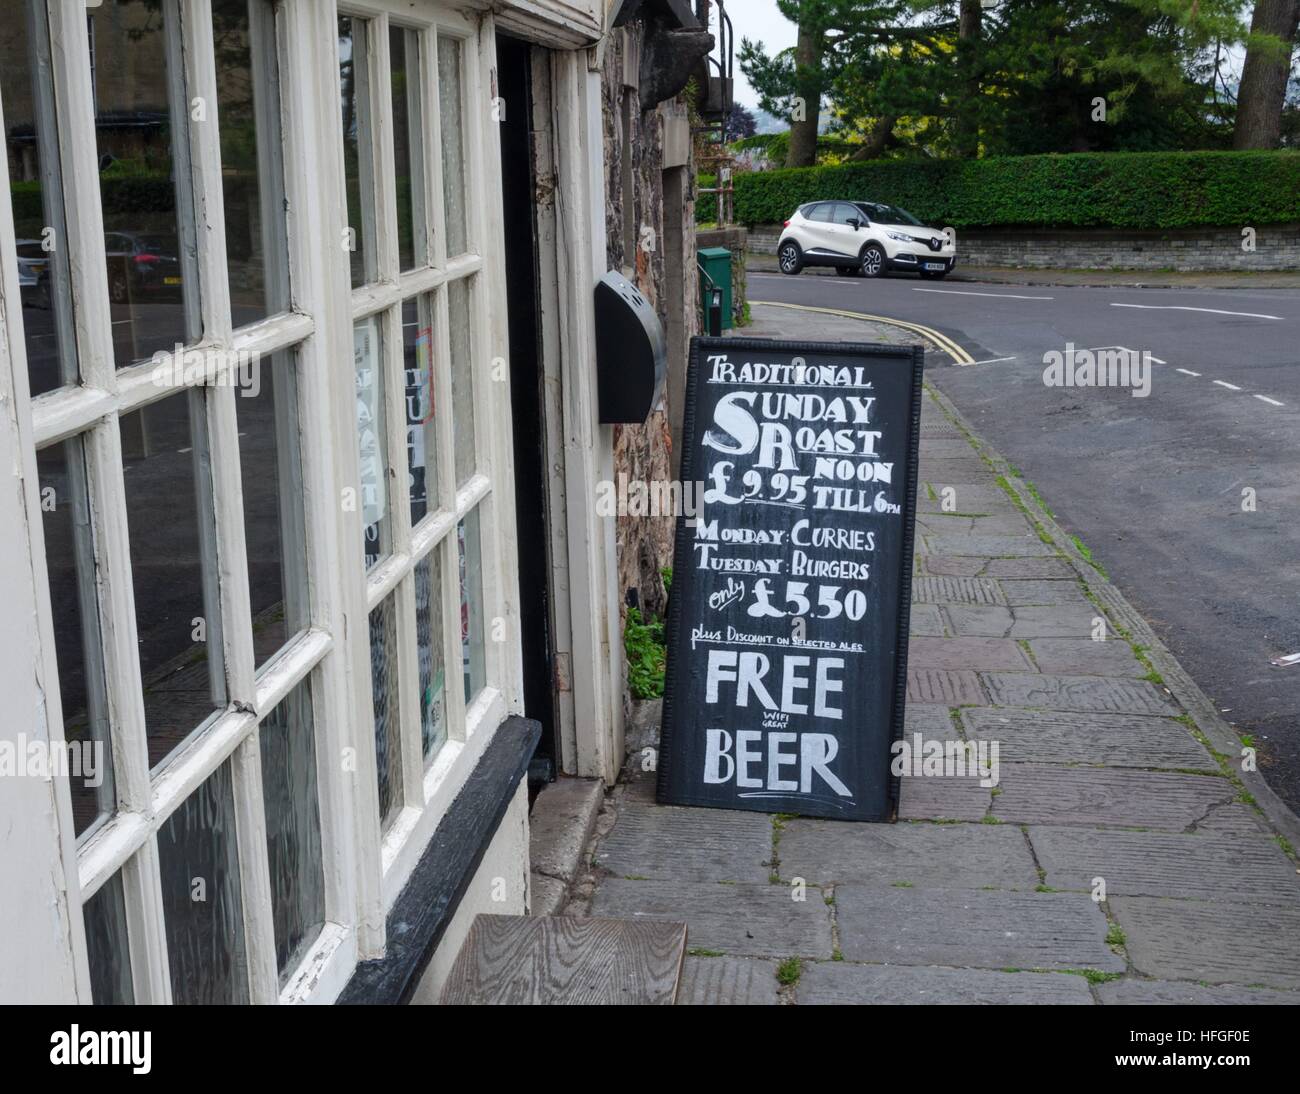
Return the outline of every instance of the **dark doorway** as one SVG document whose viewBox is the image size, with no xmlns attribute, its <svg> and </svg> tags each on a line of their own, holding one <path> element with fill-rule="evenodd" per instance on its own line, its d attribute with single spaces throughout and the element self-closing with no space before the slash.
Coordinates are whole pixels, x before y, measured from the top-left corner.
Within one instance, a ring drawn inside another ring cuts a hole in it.
<svg viewBox="0 0 1300 1094">
<path fill-rule="evenodd" d="M 525 715 L 542 723 L 542 734 L 528 779 L 533 785 L 553 779 L 558 766 L 550 593 L 550 563 L 542 393 L 541 342 L 532 137 L 532 47 L 519 39 L 497 35 L 498 92 L 504 114 L 500 125 L 508 323 L 510 362 Z"/>
</svg>

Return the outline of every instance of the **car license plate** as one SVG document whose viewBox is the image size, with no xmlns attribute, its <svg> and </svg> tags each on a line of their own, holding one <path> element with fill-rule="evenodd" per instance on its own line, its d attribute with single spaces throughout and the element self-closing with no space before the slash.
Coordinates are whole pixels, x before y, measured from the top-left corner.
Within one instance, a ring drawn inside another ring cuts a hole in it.
<svg viewBox="0 0 1300 1094">
<path fill-rule="evenodd" d="M 169 286 L 173 286 L 182 284 L 182 278 L 178 276 L 163 277 L 163 284 Z"/>
<path fill-rule="evenodd" d="M 927 262 L 923 264 L 925 269 L 928 271 L 936 271 L 945 269 L 945 264 L 942 263 Z"/>
</svg>

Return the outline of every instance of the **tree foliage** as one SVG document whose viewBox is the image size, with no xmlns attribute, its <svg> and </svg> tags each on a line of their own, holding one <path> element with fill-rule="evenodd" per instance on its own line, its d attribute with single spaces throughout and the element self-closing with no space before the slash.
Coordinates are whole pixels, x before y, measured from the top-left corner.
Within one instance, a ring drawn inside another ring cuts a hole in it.
<svg viewBox="0 0 1300 1094">
<path fill-rule="evenodd" d="M 770 54 L 761 43 L 743 39 L 738 59 L 766 111 L 790 118 L 799 88 L 817 85 L 824 100 L 805 109 L 829 108 L 834 127 L 862 143 L 859 158 L 882 156 L 1018 155 L 1057 152 L 1217 149 L 1231 146 L 1233 98 L 1225 77 L 1228 46 L 1247 39 L 1240 0 L 1001 0 L 989 5 L 960 0 L 776 0 L 785 17 L 822 35 L 817 73 L 799 72 L 793 49 Z"/>
</svg>

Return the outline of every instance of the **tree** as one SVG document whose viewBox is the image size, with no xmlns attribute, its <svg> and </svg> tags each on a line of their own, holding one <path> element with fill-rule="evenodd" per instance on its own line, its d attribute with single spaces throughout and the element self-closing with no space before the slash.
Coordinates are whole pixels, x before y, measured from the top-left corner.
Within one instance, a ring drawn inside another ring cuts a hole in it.
<svg viewBox="0 0 1300 1094">
<path fill-rule="evenodd" d="M 1257 0 L 1254 8 L 1246 56 L 1238 91 L 1236 116 L 1233 134 L 1233 147 L 1239 149 L 1274 148 L 1280 143 L 1283 110 L 1290 71 L 1290 61 L 1300 23 L 1300 0 Z"/>
<path fill-rule="evenodd" d="M 723 139 L 724 143 L 752 136 L 757 133 L 757 122 L 755 117 L 749 109 L 738 103 L 733 103 L 731 109 L 724 119 L 723 124 Z"/>
</svg>

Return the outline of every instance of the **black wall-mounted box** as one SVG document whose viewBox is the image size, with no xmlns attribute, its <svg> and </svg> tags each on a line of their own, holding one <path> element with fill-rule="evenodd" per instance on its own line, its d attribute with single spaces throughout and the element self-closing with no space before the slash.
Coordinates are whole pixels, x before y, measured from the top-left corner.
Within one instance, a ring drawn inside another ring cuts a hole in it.
<svg viewBox="0 0 1300 1094">
<path fill-rule="evenodd" d="M 646 297 L 618 271 L 609 271 L 598 282 L 595 291 L 595 312 L 599 419 L 602 424 L 644 422 L 663 392 L 667 366 L 667 346 L 662 324 Z"/>
</svg>

